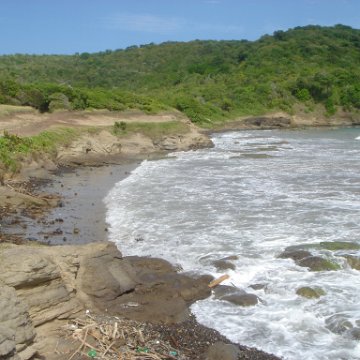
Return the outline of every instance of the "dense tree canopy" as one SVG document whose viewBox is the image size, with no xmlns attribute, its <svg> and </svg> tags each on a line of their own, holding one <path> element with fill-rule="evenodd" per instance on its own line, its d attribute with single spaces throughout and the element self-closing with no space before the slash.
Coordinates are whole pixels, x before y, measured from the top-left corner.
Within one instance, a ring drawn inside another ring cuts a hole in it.
<svg viewBox="0 0 360 360">
<path fill-rule="evenodd" d="M 158 45 L 133 46 L 123 50 L 107 51 L 93 54 L 85 53 L 70 56 L 58 55 L 8 55 L 0 57 L 0 103 L 30 105 L 42 111 L 52 111 L 60 108 L 69 109 L 102 108 L 113 110 L 123 110 L 129 108 L 138 108 L 148 112 L 154 112 L 171 107 L 177 108 L 196 122 L 205 122 L 280 109 L 291 112 L 294 104 L 300 103 L 311 112 L 317 102 L 323 104 L 330 115 L 339 107 L 354 111 L 360 110 L 360 31 L 343 25 L 331 27 L 309 26 L 296 28 L 285 31 L 276 31 L 272 36 L 265 35 L 256 41 L 213 41 L 169 42 Z"/>
</svg>

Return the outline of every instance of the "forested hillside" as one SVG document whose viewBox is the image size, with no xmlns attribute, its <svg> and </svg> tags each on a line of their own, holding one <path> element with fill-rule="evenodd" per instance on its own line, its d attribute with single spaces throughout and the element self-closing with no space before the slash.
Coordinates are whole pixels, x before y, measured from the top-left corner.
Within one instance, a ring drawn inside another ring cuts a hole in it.
<svg viewBox="0 0 360 360">
<path fill-rule="evenodd" d="M 173 107 L 185 113 L 195 122 L 206 122 L 233 118 L 240 115 L 257 114 L 272 110 L 293 111 L 294 105 L 300 102 L 305 110 L 311 112 L 318 103 L 323 104 L 328 115 L 334 114 L 339 107 L 353 112 L 360 110 L 360 30 L 341 25 L 331 27 L 309 26 L 296 28 L 286 31 L 277 31 L 271 36 L 265 35 L 256 41 L 215 41 L 169 42 L 158 45 L 151 44 L 119 50 L 91 54 L 85 53 L 70 56 L 58 55 L 8 55 L 0 57 L 0 103 L 32 106 L 43 111 L 62 109 L 106 108 L 112 110 L 123 110 L 129 108 L 138 108 L 147 112 L 153 112 Z"/>
</svg>

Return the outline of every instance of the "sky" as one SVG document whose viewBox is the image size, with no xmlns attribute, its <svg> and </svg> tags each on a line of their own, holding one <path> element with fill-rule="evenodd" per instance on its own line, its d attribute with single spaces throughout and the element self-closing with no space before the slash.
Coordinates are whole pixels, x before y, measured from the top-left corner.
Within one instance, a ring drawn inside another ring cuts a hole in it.
<svg viewBox="0 0 360 360">
<path fill-rule="evenodd" d="M 325 26 L 329 26 L 341 23 L 359 29 L 360 25 L 360 0 L 0 0 L 0 54 L 26 53 L 31 54 L 69 54 L 121 49 L 134 45 L 172 41 L 188 41 L 197 39 L 232 40 L 255 40 L 265 34 L 271 34 L 277 30 L 286 30 L 290 28 L 312 24 Z"/>
</svg>

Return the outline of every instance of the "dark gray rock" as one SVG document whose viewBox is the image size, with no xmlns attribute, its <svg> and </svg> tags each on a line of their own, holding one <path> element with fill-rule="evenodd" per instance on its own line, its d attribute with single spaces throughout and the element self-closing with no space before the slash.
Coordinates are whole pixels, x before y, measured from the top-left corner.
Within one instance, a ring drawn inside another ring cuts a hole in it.
<svg viewBox="0 0 360 360">
<path fill-rule="evenodd" d="M 229 261 L 221 259 L 222 260 L 217 260 L 213 262 L 213 264 L 216 268 L 218 270 L 230 270 L 228 269 L 235 270 L 236 268 L 236 266 L 232 263 Z"/>
<path fill-rule="evenodd" d="M 278 257 L 281 258 L 289 258 L 295 261 L 298 261 L 307 257 L 310 257 L 311 255 L 312 254 L 308 251 L 304 250 L 285 250 L 285 251 L 281 253 Z"/>
<path fill-rule="evenodd" d="M 260 284 L 253 284 L 249 286 L 251 288 L 255 290 L 261 290 L 266 288 L 267 286 L 267 284 L 262 284 L 258 283 Z"/>
<path fill-rule="evenodd" d="M 214 295 L 216 299 L 223 300 L 230 302 L 236 305 L 243 306 L 251 306 L 255 305 L 259 302 L 259 298 L 254 294 L 250 294 L 241 289 L 235 287 L 223 285 L 218 285 L 214 290 Z"/>
</svg>

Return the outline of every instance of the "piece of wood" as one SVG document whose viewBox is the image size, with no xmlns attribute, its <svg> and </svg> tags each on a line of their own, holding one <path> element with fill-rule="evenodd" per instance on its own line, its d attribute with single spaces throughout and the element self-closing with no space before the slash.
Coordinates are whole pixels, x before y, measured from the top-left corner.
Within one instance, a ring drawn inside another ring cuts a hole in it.
<svg viewBox="0 0 360 360">
<path fill-rule="evenodd" d="M 222 282 L 230 278 L 231 277 L 227 274 L 223 275 L 216 279 L 212 281 L 208 284 L 208 287 L 212 288 L 218 285 Z"/>
</svg>

